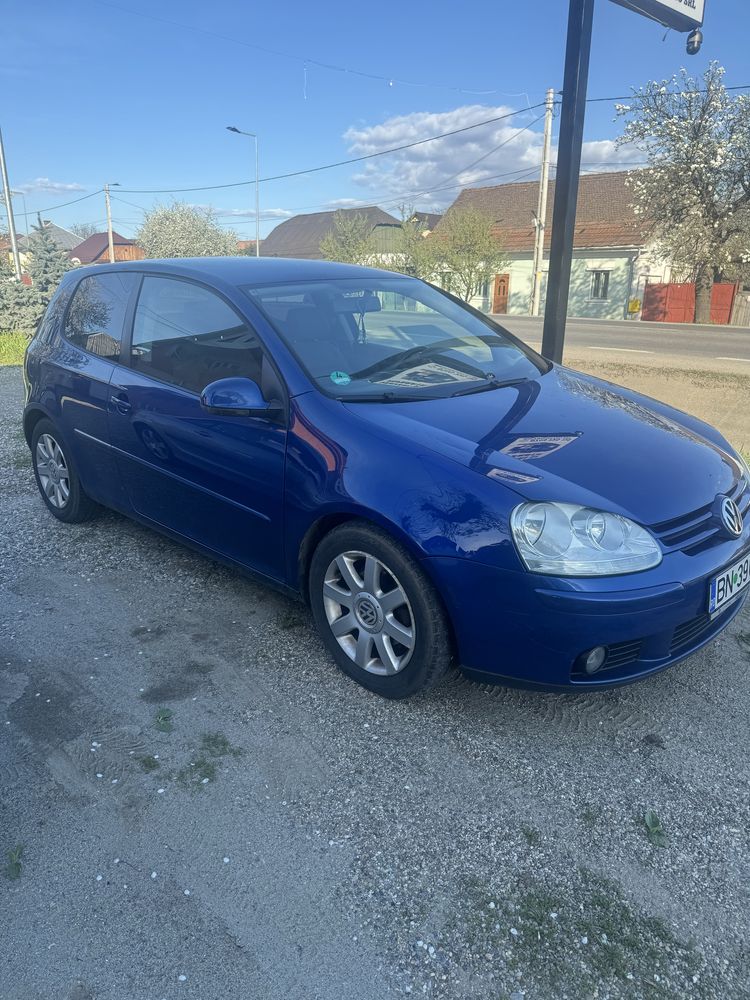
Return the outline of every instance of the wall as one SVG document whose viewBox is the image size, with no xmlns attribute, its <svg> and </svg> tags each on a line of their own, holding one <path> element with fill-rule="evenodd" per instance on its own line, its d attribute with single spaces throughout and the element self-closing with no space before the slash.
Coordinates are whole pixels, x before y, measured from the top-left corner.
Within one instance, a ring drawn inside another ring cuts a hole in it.
<svg viewBox="0 0 750 1000">
<path fill-rule="evenodd" d="M 636 296 L 639 276 L 643 275 L 640 287 L 644 285 L 646 274 L 652 278 L 665 272 L 663 263 L 651 258 L 648 254 L 629 249 L 575 251 L 572 264 L 568 312 L 569 316 L 608 319 L 626 319 L 629 298 Z M 532 257 L 530 253 L 514 254 L 505 270 L 510 276 L 510 287 L 508 313 L 514 315 L 529 315 L 532 286 Z M 610 272 L 607 300 L 591 298 L 592 275 L 593 270 L 606 270 Z M 490 282 L 488 298 L 476 297 L 471 304 L 484 311 L 490 311 L 492 303 L 492 282 Z M 549 260 L 545 258 L 540 313 L 544 310 Z"/>
</svg>

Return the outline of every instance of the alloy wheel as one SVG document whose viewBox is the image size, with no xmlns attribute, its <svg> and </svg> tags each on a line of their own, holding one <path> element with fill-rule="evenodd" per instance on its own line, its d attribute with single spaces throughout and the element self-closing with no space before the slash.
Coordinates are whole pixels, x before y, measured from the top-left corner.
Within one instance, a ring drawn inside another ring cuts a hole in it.
<svg viewBox="0 0 750 1000">
<path fill-rule="evenodd" d="M 68 502 L 70 494 L 70 474 L 64 454 L 57 441 L 50 434 L 46 433 L 41 435 L 37 443 L 35 461 L 40 484 L 45 495 L 51 505 L 59 509 L 64 508 Z"/>
<path fill-rule="evenodd" d="M 407 665 L 415 649 L 416 633 L 414 616 L 405 591 L 392 571 L 383 563 L 367 552 L 347 551 L 335 557 L 329 564 L 323 583 L 323 602 L 327 621 L 336 640 L 352 661 L 367 672 L 383 676 L 399 673 Z"/>
</svg>

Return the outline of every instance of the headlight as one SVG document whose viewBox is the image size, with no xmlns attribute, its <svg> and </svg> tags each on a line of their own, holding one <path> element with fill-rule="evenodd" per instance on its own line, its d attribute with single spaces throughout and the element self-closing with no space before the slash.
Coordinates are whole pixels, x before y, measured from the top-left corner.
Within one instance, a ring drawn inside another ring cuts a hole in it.
<svg viewBox="0 0 750 1000">
<path fill-rule="evenodd" d="M 640 571 L 658 565 L 662 559 L 662 552 L 655 539 L 642 527 L 620 515 L 571 504 L 552 502 L 521 503 L 511 514 L 511 528 L 516 546 L 526 567 L 533 572 L 564 576 L 586 576 L 615 575 Z"/>
</svg>

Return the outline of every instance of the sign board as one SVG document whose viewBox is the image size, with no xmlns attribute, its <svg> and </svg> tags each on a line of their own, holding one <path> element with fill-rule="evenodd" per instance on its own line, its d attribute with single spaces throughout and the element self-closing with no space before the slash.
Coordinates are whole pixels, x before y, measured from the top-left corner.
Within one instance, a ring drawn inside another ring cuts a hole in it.
<svg viewBox="0 0 750 1000">
<path fill-rule="evenodd" d="M 682 32 L 689 32 L 703 24 L 705 0 L 612 0 L 620 5 L 657 21 L 666 27 Z"/>
</svg>

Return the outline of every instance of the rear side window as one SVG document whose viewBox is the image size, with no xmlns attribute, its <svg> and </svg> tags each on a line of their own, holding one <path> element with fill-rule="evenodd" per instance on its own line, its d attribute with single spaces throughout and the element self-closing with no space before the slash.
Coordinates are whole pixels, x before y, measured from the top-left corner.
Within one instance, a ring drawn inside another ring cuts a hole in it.
<svg viewBox="0 0 750 1000">
<path fill-rule="evenodd" d="M 133 325 L 131 366 L 136 370 L 159 380 L 199 393 L 211 382 L 224 377 L 240 376 L 249 378 L 261 385 L 263 356 L 258 337 L 242 318 L 218 295 L 202 286 L 189 281 L 151 276 L 145 276 L 141 287 Z"/>
<path fill-rule="evenodd" d="M 113 361 L 119 361 L 124 321 L 130 296 L 138 279 L 138 274 L 125 272 L 114 272 L 84 278 L 77 287 L 68 310 L 64 332 L 67 340 L 88 352 Z"/>
</svg>

